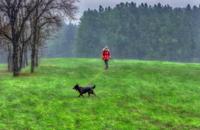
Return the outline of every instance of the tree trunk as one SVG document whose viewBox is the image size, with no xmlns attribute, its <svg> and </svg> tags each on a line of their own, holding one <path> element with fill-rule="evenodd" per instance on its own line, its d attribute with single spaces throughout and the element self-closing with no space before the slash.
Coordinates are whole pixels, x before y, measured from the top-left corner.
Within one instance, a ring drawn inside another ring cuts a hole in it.
<svg viewBox="0 0 200 130">
<path fill-rule="evenodd" d="M 34 23 L 33 21 L 34 25 L 33 23 L 34 26 L 32 26 L 33 30 L 33 39 L 31 47 L 32 47 L 31 50 L 32 50 L 31 55 L 31 73 L 34 73 L 35 69 L 36 61 L 35 63 L 36 59 L 36 53 L 37 45 L 37 41 L 38 35 L 37 37 L 38 26 L 38 22 L 37 18 L 38 14 L 38 8 L 37 8 L 35 13 L 35 17 L 33 19 Z"/>
<path fill-rule="evenodd" d="M 27 46 L 24 53 L 24 60 L 25 66 L 28 66 L 29 65 L 28 60 L 28 53 Z"/>
<path fill-rule="evenodd" d="M 12 57 L 12 49 L 10 45 L 8 45 L 8 55 L 7 59 L 8 69 L 9 72 L 13 72 L 13 68 Z"/>
<path fill-rule="evenodd" d="M 20 51 L 20 62 L 19 60 L 20 64 L 19 68 L 20 66 L 20 69 L 24 67 L 23 65 L 24 55 L 23 56 L 24 52 L 24 44 L 23 44 Z"/>
<path fill-rule="evenodd" d="M 24 47 L 23 57 L 23 61 L 22 66 L 24 67 L 28 66 L 28 58 L 27 54 L 28 56 L 27 51 L 27 47 Z"/>
<path fill-rule="evenodd" d="M 37 46 L 36 48 L 36 50 L 35 59 L 36 57 L 35 62 L 35 67 L 38 67 L 39 65 L 39 50 Z"/>
<path fill-rule="evenodd" d="M 11 31 L 12 35 L 12 40 L 13 52 L 12 56 L 13 54 L 12 58 L 13 68 L 13 75 L 14 77 L 19 76 L 20 71 L 19 66 L 19 50 L 20 52 L 19 47 L 19 34 L 17 34 L 16 28 L 15 21 L 17 17 L 18 16 L 14 13 L 17 13 L 12 10 L 10 18 Z"/>
<path fill-rule="evenodd" d="M 13 76 L 19 76 L 20 71 L 19 66 L 19 46 L 17 41 L 15 40 L 13 40 Z"/>
<path fill-rule="evenodd" d="M 35 44 L 32 45 L 31 58 L 31 73 L 34 73 L 35 69 L 35 58 L 36 60 L 35 56 L 36 51 L 35 47 L 36 49 Z"/>
</svg>

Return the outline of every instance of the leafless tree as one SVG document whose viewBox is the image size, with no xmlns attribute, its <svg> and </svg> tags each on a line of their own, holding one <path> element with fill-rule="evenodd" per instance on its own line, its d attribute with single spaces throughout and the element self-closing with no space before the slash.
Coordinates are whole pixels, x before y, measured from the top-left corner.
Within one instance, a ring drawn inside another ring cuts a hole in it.
<svg viewBox="0 0 200 130">
<path fill-rule="evenodd" d="M 38 65 L 38 55 L 39 49 L 41 42 L 39 41 L 42 41 L 41 38 L 45 38 L 40 36 L 44 29 L 46 30 L 46 32 L 54 26 L 54 27 L 59 25 L 62 18 L 66 16 L 71 17 L 69 18 L 74 18 L 74 12 L 76 9 L 75 5 L 74 7 L 73 5 L 75 1 L 73 0 L 44 0 L 42 4 L 37 8 L 32 16 L 32 25 L 34 25 L 32 32 L 33 36 L 33 40 L 31 46 L 31 71 L 33 74 L 35 66 L 37 67 Z M 39 2 L 39 0 L 36 1 Z"/>
<path fill-rule="evenodd" d="M 10 53 L 8 53 L 12 55 L 12 66 L 13 76 L 18 76 L 20 72 L 23 65 L 23 59 L 27 59 L 27 50 L 29 45 L 31 48 L 31 72 L 34 72 L 34 68 L 37 64 L 38 50 L 42 40 L 40 36 L 44 29 L 49 29 L 53 24 L 55 25 L 59 23 L 59 20 L 65 17 L 73 18 L 74 14 L 77 9 L 78 8 L 74 5 L 77 0 L 0 0 L 0 18 L 1 22 L 0 27 L 0 37 L 5 38 L 8 44 Z"/>
</svg>

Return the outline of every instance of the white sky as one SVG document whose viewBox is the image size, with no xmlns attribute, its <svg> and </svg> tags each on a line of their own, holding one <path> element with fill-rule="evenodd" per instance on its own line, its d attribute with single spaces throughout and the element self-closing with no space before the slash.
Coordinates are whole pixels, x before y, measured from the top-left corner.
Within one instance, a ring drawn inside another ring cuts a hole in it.
<svg viewBox="0 0 200 130">
<path fill-rule="evenodd" d="M 81 0 L 79 1 L 81 2 L 77 3 L 79 10 L 79 11 L 76 16 L 78 20 L 82 15 L 83 11 L 89 9 L 87 8 L 94 9 L 98 9 L 99 5 L 101 5 L 105 7 L 107 6 L 111 6 L 112 7 L 121 2 L 129 2 L 133 1 L 134 2 L 138 4 L 136 5 L 143 3 L 141 2 L 146 3 L 147 3 L 151 5 L 153 5 L 160 2 L 161 3 L 165 5 L 166 4 L 168 4 L 172 6 L 173 7 L 183 7 L 187 5 L 188 4 L 193 5 L 191 6 L 195 5 L 199 5 L 200 4 L 200 0 Z"/>
</svg>

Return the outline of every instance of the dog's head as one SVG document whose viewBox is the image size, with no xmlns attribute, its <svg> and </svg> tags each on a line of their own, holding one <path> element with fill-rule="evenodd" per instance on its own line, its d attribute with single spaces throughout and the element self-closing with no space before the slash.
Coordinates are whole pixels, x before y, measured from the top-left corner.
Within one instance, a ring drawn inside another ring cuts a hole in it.
<svg viewBox="0 0 200 130">
<path fill-rule="evenodd" d="M 77 83 L 73 88 L 74 90 L 78 90 L 79 86 Z"/>
</svg>

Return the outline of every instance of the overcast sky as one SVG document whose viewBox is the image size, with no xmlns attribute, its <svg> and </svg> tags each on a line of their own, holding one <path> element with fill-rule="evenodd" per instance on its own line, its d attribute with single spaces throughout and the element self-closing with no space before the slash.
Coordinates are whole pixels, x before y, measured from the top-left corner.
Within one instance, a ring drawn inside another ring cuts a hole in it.
<svg viewBox="0 0 200 130">
<path fill-rule="evenodd" d="M 132 1 L 138 4 L 143 3 L 141 2 L 146 3 L 147 3 L 151 5 L 153 5 L 160 2 L 160 3 L 164 4 L 168 4 L 172 6 L 173 7 L 183 7 L 187 5 L 187 4 L 191 4 L 192 6 L 194 5 L 198 5 L 200 4 L 200 0 L 79 0 L 81 1 L 77 4 L 79 8 L 79 13 L 77 13 L 77 18 L 79 19 L 81 16 L 84 10 L 87 10 L 88 8 L 93 9 L 98 9 L 99 5 L 103 5 L 104 7 L 109 6 L 111 6 L 112 7 L 121 2 L 130 2 Z"/>
</svg>

